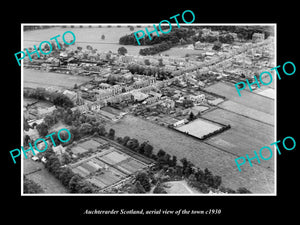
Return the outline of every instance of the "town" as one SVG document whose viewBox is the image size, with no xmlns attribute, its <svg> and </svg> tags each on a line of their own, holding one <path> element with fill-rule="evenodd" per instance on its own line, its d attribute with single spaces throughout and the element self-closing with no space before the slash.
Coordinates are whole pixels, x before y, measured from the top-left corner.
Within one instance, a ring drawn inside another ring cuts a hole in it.
<svg viewBox="0 0 300 225">
<path fill-rule="evenodd" d="M 35 34 L 42 32 L 45 38 L 35 41 L 49 40 L 51 36 L 46 36 L 48 31 L 54 34 L 69 30 L 76 35 L 76 42 L 71 44 L 59 43 L 59 50 L 53 42 L 51 53 L 46 55 L 32 55 L 23 59 L 23 73 L 24 79 L 23 102 L 24 147 L 29 145 L 32 141 L 63 128 L 69 129 L 71 136 L 71 141 L 53 147 L 50 138 L 46 139 L 52 148 L 44 152 L 38 152 L 29 159 L 24 159 L 24 193 L 33 193 L 160 194 L 213 194 L 270 193 L 274 192 L 274 161 L 270 160 L 253 168 L 244 167 L 244 173 L 237 172 L 234 159 L 274 141 L 274 104 L 275 96 L 274 83 L 260 88 L 251 87 L 253 91 L 244 90 L 244 95 L 242 101 L 236 94 L 235 84 L 238 82 L 253 81 L 253 77 L 275 66 L 274 43 L 274 26 L 182 26 L 158 37 L 153 36 L 151 45 L 146 38 L 140 39 L 141 45 L 133 44 L 134 31 L 146 26 L 113 26 L 109 25 L 89 26 L 28 26 L 24 25 L 24 43 L 29 51 Z M 261 76 L 261 81 L 267 83 L 268 76 Z M 266 180 L 260 184 L 256 181 L 260 178 Z M 50 49 L 39 49 L 45 52 Z"/>
</svg>

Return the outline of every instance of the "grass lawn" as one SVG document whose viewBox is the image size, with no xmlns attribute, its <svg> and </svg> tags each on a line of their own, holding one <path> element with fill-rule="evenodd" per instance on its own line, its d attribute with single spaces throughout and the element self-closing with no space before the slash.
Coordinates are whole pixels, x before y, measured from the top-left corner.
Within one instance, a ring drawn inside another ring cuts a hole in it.
<svg viewBox="0 0 300 225">
<path fill-rule="evenodd" d="M 185 125 L 184 125 L 177 128 L 176 129 L 182 132 L 186 132 L 191 135 L 201 138 L 205 135 L 213 132 L 220 129 L 221 127 L 220 125 L 212 123 L 212 122 L 201 119 L 197 119 Z"/>
<path fill-rule="evenodd" d="M 274 100 L 271 99 L 251 92 L 245 88 L 245 89 L 241 91 L 241 96 L 239 96 L 237 91 L 234 85 L 232 84 L 222 82 L 218 82 L 218 83 L 212 85 L 206 88 L 205 89 L 205 90 L 216 93 L 225 97 L 234 102 L 259 111 L 273 115 L 275 110 L 274 105 Z"/>
<path fill-rule="evenodd" d="M 68 88 L 73 88 L 76 83 L 78 85 L 89 81 L 91 78 L 79 76 L 63 74 L 48 72 L 44 72 L 37 70 L 24 69 L 23 71 L 24 81 L 24 87 L 36 88 L 39 87 L 45 88 L 53 86 L 63 89 Z"/>
<path fill-rule="evenodd" d="M 138 139 L 139 143 L 147 141 L 154 147 L 153 152 L 157 153 L 161 148 L 171 155 L 176 155 L 178 160 L 184 157 L 202 169 L 208 168 L 216 175 L 222 176 L 222 182 L 224 186 L 236 189 L 242 185 L 254 193 L 273 193 L 274 189 L 274 172 L 260 165 L 255 164 L 255 166 L 251 167 L 245 164 L 245 166 L 241 172 L 239 172 L 234 160 L 237 156 L 202 141 L 197 140 L 193 138 L 167 128 L 131 115 L 127 115 L 116 123 L 106 125 L 106 129 L 113 128 L 116 132 L 116 136 L 122 137 L 127 136 Z M 234 144 L 239 142 L 235 139 L 229 142 Z M 253 153 L 254 148 L 250 148 L 248 151 L 252 150 Z M 223 132 L 224 134 L 233 128 Z M 224 144 L 221 148 L 227 148 Z M 256 144 L 256 139 L 252 141 Z M 222 124 L 228 124 L 226 121 Z M 243 142 L 239 140 L 240 144 Z M 268 142 L 269 144 L 273 142 Z"/>
</svg>

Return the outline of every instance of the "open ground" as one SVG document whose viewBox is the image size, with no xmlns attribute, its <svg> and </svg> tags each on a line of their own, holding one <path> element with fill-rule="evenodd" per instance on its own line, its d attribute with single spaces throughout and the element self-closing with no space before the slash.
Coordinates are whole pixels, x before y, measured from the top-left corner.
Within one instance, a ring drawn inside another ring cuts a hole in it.
<svg viewBox="0 0 300 225">
<path fill-rule="evenodd" d="M 260 165 L 256 164 L 252 167 L 246 165 L 242 168 L 242 172 L 239 172 L 234 160 L 239 155 L 228 152 L 225 150 L 217 148 L 209 144 L 167 128 L 150 122 L 140 118 L 131 115 L 127 115 L 117 122 L 112 124 L 107 124 L 107 129 L 112 128 L 116 130 L 116 135 L 121 137 L 128 136 L 132 138 L 137 138 L 140 143 L 147 141 L 153 145 L 155 154 L 160 148 L 172 155 L 176 155 L 178 159 L 186 158 L 202 169 L 207 168 L 213 172 L 214 174 L 222 176 L 223 184 L 228 187 L 235 189 L 243 186 L 255 193 L 274 193 L 274 172 L 265 168 Z M 253 148 L 248 150 L 253 152 Z"/>
</svg>

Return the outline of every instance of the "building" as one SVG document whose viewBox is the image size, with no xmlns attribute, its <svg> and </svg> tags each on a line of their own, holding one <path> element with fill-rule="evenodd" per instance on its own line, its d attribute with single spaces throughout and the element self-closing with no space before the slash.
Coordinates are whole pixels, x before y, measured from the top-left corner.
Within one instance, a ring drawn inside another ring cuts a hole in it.
<svg viewBox="0 0 300 225">
<path fill-rule="evenodd" d="M 264 33 L 254 33 L 252 36 L 252 42 L 254 42 L 255 43 L 264 41 L 265 37 Z"/>
<path fill-rule="evenodd" d="M 52 113 L 56 108 L 56 106 L 51 106 L 53 107 L 44 108 L 40 108 L 36 109 L 38 110 L 38 115 L 43 117 Z"/>
<path fill-rule="evenodd" d="M 145 100 L 147 97 L 148 99 L 148 94 L 145 94 L 141 92 L 137 91 L 133 91 L 131 94 L 133 95 L 134 100 L 139 102 Z"/>
<path fill-rule="evenodd" d="M 190 100 L 191 100 L 195 103 L 199 103 L 197 104 L 205 102 L 206 98 L 205 100 L 205 95 L 203 94 L 201 94 L 196 96 L 190 95 Z"/>
<path fill-rule="evenodd" d="M 181 126 L 179 125 L 184 125 L 186 121 L 186 119 L 182 119 L 184 120 L 180 120 L 174 123 L 173 126 L 176 127 Z"/>
<path fill-rule="evenodd" d="M 61 154 L 65 153 L 65 147 L 61 146 L 63 145 L 60 145 L 56 146 L 52 146 L 52 148 L 56 155 L 63 155 Z"/>
</svg>

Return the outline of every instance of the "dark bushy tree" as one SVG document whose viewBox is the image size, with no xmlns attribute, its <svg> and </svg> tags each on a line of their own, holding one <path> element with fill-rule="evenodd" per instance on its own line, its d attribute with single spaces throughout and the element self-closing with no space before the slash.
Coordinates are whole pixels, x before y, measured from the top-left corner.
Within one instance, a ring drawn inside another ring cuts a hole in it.
<svg viewBox="0 0 300 225">
<path fill-rule="evenodd" d="M 127 53 L 127 49 L 126 48 L 122 46 L 122 48 L 121 46 L 118 50 L 118 54 L 123 55 L 125 55 Z"/>
<path fill-rule="evenodd" d="M 140 182 L 140 183 L 143 187 L 146 192 L 149 192 L 151 188 L 151 186 L 148 175 L 144 172 L 140 172 L 142 173 L 138 173 L 136 176 L 136 181 Z"/>
</svg>

